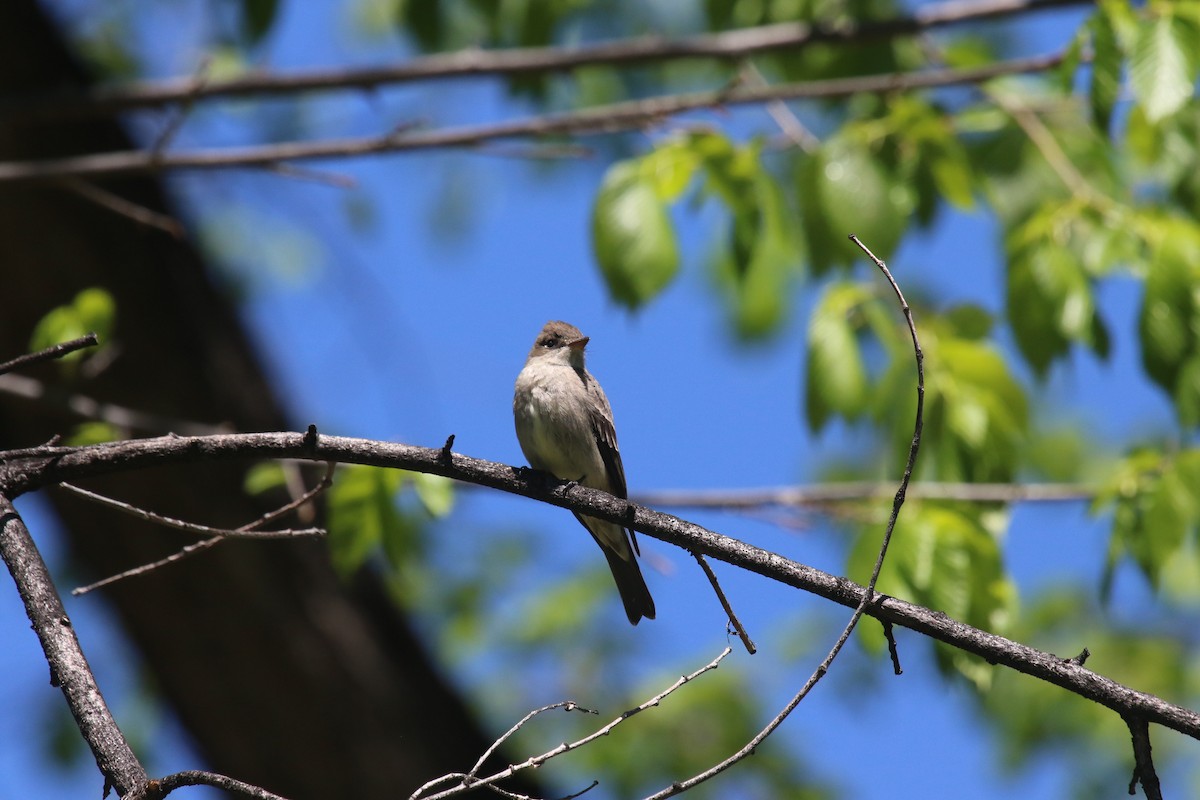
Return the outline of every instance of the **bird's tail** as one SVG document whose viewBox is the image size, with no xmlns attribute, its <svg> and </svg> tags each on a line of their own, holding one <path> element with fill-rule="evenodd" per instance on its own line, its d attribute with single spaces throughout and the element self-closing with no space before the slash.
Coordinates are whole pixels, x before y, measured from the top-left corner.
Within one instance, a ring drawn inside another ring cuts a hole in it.
<svg viewBox="0 0 1200 800">
<path fill-rule="evenodd" d="M 601 548 L 605 555 L 626 611 L 630 624 L 637 625 L 641 618 L 654 619 L 656 614 L 654 602 L 637 562 L 631 552 L 629 560 L 624 559 L 609 547 L 601 544 Z"/>
</svg>

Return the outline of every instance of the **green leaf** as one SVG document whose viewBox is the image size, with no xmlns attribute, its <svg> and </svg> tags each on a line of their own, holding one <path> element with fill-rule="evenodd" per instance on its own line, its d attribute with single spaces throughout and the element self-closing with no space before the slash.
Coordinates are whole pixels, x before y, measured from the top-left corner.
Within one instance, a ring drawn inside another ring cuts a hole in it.
<svg viewBox="0 0 1200 800">
<path fill-rule="evenodd" d="M 1004 358 L 986 342 L 941 337 L 927 344 L 925 439 L 921 469 L 922 475 L 942 480 L 1003 481 L 1012 479 L 1028 426 L 1028 406 L 1023 389 L 1010 373 Z M 909 439 L 906 433 L 896 441 L 907 449 Z"/>
<path fill-rule="evenodd" d="M 1122 461 L 1113 475 L 1098 491 L 1091 510 L 1094 515 L 1112 509 L 1113 525 L 1110 541 L 1108 573 L 1126 555 L 1130 556 L 1154 587 L 1159 588 L 1161 577 L 1172 561 L 1181 557 L 1190 532 L 1194 533 L 1200 523 L 1200 450 L 1184 450 L 1170 458 L 1151 450 L 1138 451 Z"/>
<path fill-rule="evenodd" d="M 693 140 L 689 137 L 668 140 L 637 160 L 641 177 L 653 187 L 659 199 L 665 203 L 677 200 L 691 183 L 700 162 L 700 158 L 693 145 Z"/>
<path fill-rule="evenodd" d="M 890 258 L 906 230 L 912 207 L 912 193 L 891 175 L 879 158 L 853 136 L 838 134 L 825 142 L 819 151 L 807 159 L 801 174 L 800 201 L 815 268 L 819 271 L 826 265 L 852 263 L 857 256 L 845 240 L 848 234 L 855 233 L 882 259 Z M 834 242 L 841 244 L 830 252 L 818 254 L 816 242 Z"/>
<path fill-rule="evenodd" d="M 1149 266 L 1139 319 L 1139 336 L 1142 348 L 1142 361 L 1148 375 L 1170 394 L 1175 395 L 1180 375 L 1185 363 L 1198 354 L 1197 330 L 1200 325 L 1200 301 L 1194 289 L 1200 283 L 1200 237 L 1189 224 L 1177 223 L 1165 226 Z"/>
<path fill-rule="evenodd" d="M 1196 55 L 1187 49 L 1195 40 L 1189 21 L 1170 14 L 1166 14 L 1142 22 L 1131 54 L 1130 76 L 1133 93 L 1151 123 L 1155 123 L 1176 112 L 1193 94 Z"/>
<path fill-rule="evenodd" d="M 118 428 L 110 423 L 98 421 L 91 421 L 78 424 L 73 431 L 62 443 L 66 446 L 84 446 L 115 441 L 123 438 Z"/>
<path fill-rule="evenodd" d="M 994 321 L 991 313 L 980 305 L 967 303 L 954 306 L 943 313 L 942 317 L 952 328 L 957 336 L 964 339 L 979 340 L 986 338 L 991 331 Z"/>
<path fill-rule="evenodd" d="M 95 332 L 102 348 L 110 343 L 115 325 L 116 305 L 112 295 L 105 289 L 93 287 L 79 292 L 69 304 L 56 307 L 43 316 L 35 326 L 30 341 L 30 351 L 37 351 Z M 58 361 L 62 363 L 73 363 L 97 352 L 97 348 L 84 349 L 67 354 Z"/>
<path fill-rule="evenodd" d="M 809 429 L 814 432 L 821 430 L 832 416 L 836 415 L 852 421 L 863 414 L 867 397 L 868 379 L 856 333 L 849 317 L 867 297 L 866 289 L 856 284 L 834 284 L 828 287 L 813 313 L 808 329 L 805 386 L 805 413 Z"/>
<path fill-rule="evenodd" d="M 357 570 L 374 550 L 383 544 L 391 562 L 414 557 L 415 540 L 411 535 L 411 528 L 403 518 L 396 504 L 396 496 L 404 481 L 404 472 L 355 465 L 343 467 L 329 492 L 329 544 L 332 563 L 340 575 L 347 576 Z"/>
<path fill-rule="evenodd" d="M 411 472 L 409 477 L 416 494 L 423 507 L 432 517 L 439 518 L 446 516 L 452 509 L 455 497 L 454 482 L 448 478 L 442 476 L 419 472 Z"/>
<path fill-rule="evenodd" d="M 945 613 L 955 619 L 989 631 L 1004 633 L 1014 614 L 1017 600 L 1015 588 L 1005 573 L 998 543 L 979 518 L 942 504 L 921 503 L 908 505 L 898 523 L 878 583 L 880 591 Z M 873 566 L 879 546 L 877 529 L 866 529 L 858 536 L 849 558 L 846 573 L 856 580 L 865 580 Z M 938 650 L 939 661 L 943 667 L 958 672 L 982 688 L 990 679 L 990 669 L 980 669 L 981 662 L 959 652 Z"/>
<path fill-rule="evenodd" d="M 270 30 L 275 20 L 278 9 L 278 0 L 242 0 L 242 28 L 252 46 L 258 44 Z"/>
<path fill-rule="evenodd" d="M 679 266 L 679 257 L 674 229 L 654 183 L 643 175 L 636 161 L 621 161 L 611 166 L 604 177 L 594 206 L 592 222 L 593 244 L 596 256 L 612 297 L 622 304 L 635 309 L 645 304 L 665 288 L 675 276 Z"/>
<path fill-rule="evenodd" d="M 1101 8 L 1089 21 L 1088 27 L 1092 35 L 1092 56 L 1089 91 L 1092 118 L 1095 125 L 1107 135 L 1110 125 L 1113 108 L 1119 95 L 1121 80 L 1122 57 L 1111 17 Z"/>
<path fill-rule="evenodd" d="M 1107 333 L 1097 319 L 1091 284 L 1081 267 L 1080 260 L 1069 250 L 1050 239 L 1020 247 L 1011 256 L 1007 287 L 1007 314 L 1021 353 L 1039 375 L 1043 375 L 1053 360 L 1066 354 L 1073 342 L 1086 343 L 1101 353 L 1107 351 Z M 1039 227 L 1042 218 L 1035 216 L 1024 228 Z"/>
<path fill-rule="evenodd" d="M 788 287 L 798 267 L 799 258 L 786 203 L 778 186 L 770 176 L 762 171 L 754 182 L 756 213 L 735 218 L 735 230 L 740 220 L 744 225 L 751 219 L 754 228 L 734 233 L 734 304 L 736 329 L 740 336 L 747 338 L 760 338 L 776 330 L 783 319 L 788 307 Z M 736 261 L 738 246 L 747 247 L 746 262 L 739 270 Z"/>
<path fill-rule="evenodd" d="M 258 495 L 286 485 L 286 479 L 283 466 L 274 460 L 253 465 L 247 472 L 243 480 L 243 490 L 252 495 Z"/>
<path fill-rule="evenodd" d="M 727 208 L 731 218 L 727 250 L 716 259 L 718 274 L 729 288 L 737 333 L 746 338 L 761 338 L 776 329 L 787 309 L 789 281 L 799 262 L 798 248 L 791 214 L 780 188 L 760 163 L 760 143 L 754 142 L 738 148 L 722 135 L 705 133 L 692 135 L 690 145 L 704 171 L 706 193 L 717 199 Z"/>
</svg>

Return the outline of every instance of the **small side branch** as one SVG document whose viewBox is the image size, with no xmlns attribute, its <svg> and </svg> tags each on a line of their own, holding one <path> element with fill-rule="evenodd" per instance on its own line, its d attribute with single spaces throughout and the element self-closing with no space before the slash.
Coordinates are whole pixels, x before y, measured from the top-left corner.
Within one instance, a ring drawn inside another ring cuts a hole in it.
<svg viewBox="0 0 1200 800">
<path fill-rule="evenodd" d="M 206 550 L 229 538 L 291 538 L 326 535 L 326 530 L 318 528 L 263 531 L 261 527 L 301 507 L 331 486 L 335 463 L 329 461 L 325 474 L 318 484 L 295 499 L 252 522 L 232 530 L 212 528 L 167 517 L 64 483 L 60 486 L 88 498 L 145 520 L 191 532 L 205 534 L 209 537 L 192 543 L 169 555 L 155 561 L 140 565 L 72 590 L 72 596 L 80 596 L 128 578 L 148 573 Z M 315 431 L 315 427 L 310 426 L 310 431 Z"/>
<path fill-rule="evenodd" d="M 79 338 L 57 344 L 37 352 L 24 355 L 0 364 L 0 376 L 15 369 L 32 364 L 60 358 L 70 353 L 89 347 L 95 346 L 99 343 L 97 335 L 93 332 Z"/>
<path fill-rule="evenodd" d="M 681 793 L 720 774 L 755 752 L 758 746 L 781 725 L 826 674 L 852 633 L 860 619 L 875 599 L 874 588 L 881 570 L 919 451 L 923 421 L 924 376 L 923 357 L 911 312 L 898 285 L 882 261 L 877 258 L 852 234 L 850 238 L 872 259 L 890 283 L 898 299 L 909 327 L 916 359 L 917 387 L 917 404 L 913 435 L 904 472 L 894 500 L 892 513 L 887 525 L 872 574 L 849 620 L 832 648 L 801 688 L 769 723 L 736 752 L 708 769 L 683 781 L 677 782 L 650 796 L 649 800 L 661 800 Z M 894 656 L 894 663 L 898 670 L 898 656 Z"/>
<path fill-rule="evenodd" d="M 635 715 L 658 705 L 668 696 L 683 686 L 709 671 L 716 669 L 731 652 L 731 648 L 727 647 L 706 665 L 687 675 L 681 677 L 668 687 L 638 706 L 623 713 L 589 735 L 569 743 L 565 742 L 552 749 L 486 777 L 475 779 L 474 773 L 487 756 L 482 757 L 471 773 L 445 775 L 420 787 L 409 796 L 409 800 L 441 800 L 480 788 L 497 789 L 494 784 L 508 778 L 522 770 L 539 767 L 550 759 L 582 747 L 601 737 L 606 736 L 622 723 Z M 492 750 L 529 720 L 542 712 L 560 707 L 569 710 L 584 710 L 570 702 L 540 708 L 529 713 L 493 745 Z M 455 782 L 459 784 L 434 794 L 427 794 L 439 786 Z"/>
<path fill-rule="evenodd" d="M 149 780 L 141 789 L 123 798 L 123 800 L 161 800 L 179 788 L 202 785 L 214 787 L 238 796 L 259 800 L 286 800 L 288 799 L 260 787 L 213 772 L 190 770 L 172 774 L 160 779 Z"/>
<path fill-rule="evenodd" d="M 692 552 L 693 556 L 704 572 L 725 612 L 730 624 L 742 642 L 748 653 L 752 655 L 756 653 L 756 646 L 750 638 L 740 620 L 737 616 L 722 589 L 713 570 L 702 554 Z"/>
<path fill-rule="evenodd" d="M 1162 800 L 1163 796 L 1153 761 L 1148 722 L 1143 718 L 1127 714 L 1122 716 L 1130 731 L 1135 764 L 1128 788 L 1128 794 L 1135 795 L 1137 784 L 1141 784 L 1146 796 L 1147 800 Z"/>
</svg>

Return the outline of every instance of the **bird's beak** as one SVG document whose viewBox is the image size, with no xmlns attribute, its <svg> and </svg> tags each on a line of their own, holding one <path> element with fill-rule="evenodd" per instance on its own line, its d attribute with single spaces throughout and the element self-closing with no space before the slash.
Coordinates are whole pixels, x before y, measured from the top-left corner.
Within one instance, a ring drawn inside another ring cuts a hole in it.
<svg viewBox="0 0 1200 800">
<path fill-rule="evenodd" d="M 588 343 L 590 339 L 585 336 L 567 343 L 567 347 L 573 350 L 582 351 Z"/>
</svg>

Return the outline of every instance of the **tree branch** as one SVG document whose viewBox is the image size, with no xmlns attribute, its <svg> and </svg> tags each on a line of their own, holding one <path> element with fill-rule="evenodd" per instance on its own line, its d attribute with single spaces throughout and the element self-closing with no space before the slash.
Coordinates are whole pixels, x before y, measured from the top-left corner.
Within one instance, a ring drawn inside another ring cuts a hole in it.
<svg viewBox="0 0 1200 800">
<path fill-rule="evenodd" d="M 183 151 L 159 154 L 142 151 L 111 152 L 33 161 L 0 162 L 0 184 L 158 172 L 175 169 L 200 169 L 276 165 L 281 162 L 475 146 L 495 140 L 556 135 L 597 135 L 638 129 L 685 112 L 738 105 L 758 104 L 778 100 L 832 98 L 864 93 L 900 91 L 979 83 L 999 76 L 1044 71 L 1061 63 L 1062 54 L 1048 54 L 969 68 L 873 75 L 767 86 L 745 86 L 649 98 L 500 122 L 421 131 L 404 130 L 377 136 L 328 140 L 298 141 L 240 147 Z"/>
<path fill-rule="evenodd" d="M 554 46 L 486 51 L 475 49 L 417 57 L 397 65 L 299 71 L 288 74 L 250 74 L 223 80 L 208 80 L 204 74 L 120 87 L 95 87 L 83 96 L 46 96 L 9 100 L 3 110 L 8 119 L 25 121 L 85 117 L 220 98 L 290 94 L 317 90 L 374 89 L 387 85 L 488 75 L 510 77 L 532 74 L 561 73 L 588 66 L 624 66 L 683 59 L 735 60 L 770 51 L 796 51 L 811 44 L 859 42 L 923 32 L 947 25 L 1073 5 L 1090 5 L 1092 0 L 955 0 L 917 8 L 911 16 L 876 22 L 844 21 L 826 26 L 795 22 L 745 28 L 676 39 L 648 36 L 567 47 Z"/>
<path fill-rule="evenodd" d="M 594 489 L 563 482 L 551 484 L 529 477 L 515 467 L 452 453 L 448 459 L 441 449 L 325 435 L 312 439 L 301 433 L 254 433 L 193 437 L 161 437 L 74 448 L 44 448 L 41 455 L 11 461 L 0 477 L 0 488 L 16 495 L 61 481 L 168 463 L 269 458 L 293 458 L 363 464 L 421 471 L 516 494 L 625 525 L 661 541 L 704 554 L 853 609 L 860 605 L 865 591 L 862 586 L 704 528 L 677 517 L 634 504 Z M 1069 661 L 951 619 L 943 613 L 880 594 L 866 609 L 867 615 L 915 631 L 997 664 L 1051 683 L 1125 715 L 1133 715 L 1200 740 L 1200 714 L 1120 684 Z"/>
<path fill-rule="evenodd" d="M 894 484 L 874 481 L 849 481 L 805 486 L 789 486 L 743 489 L 659 490 L 642 491 L 630 496 L 633 501 L 646 505 L 688 508 L 741 510 L 776 506 L 802 508 L 817 507 L 881 498 L 894 494 Z M 1017 484 L 999 483 L 917 482 L 908 487 L 907 497 L 914 499 L 993 503 L 1088 501 L 1094 496 L 1094 488 L 1082 484 L 1062 483 Z"/>
<path fill-rule="evenodd" d="M 0 554 L 13 577 L 29 618 L 41 644 L 50 668 L 51 682 L 62 690 L 76 724 L 91 750 L 105 782 L 105 795 L 111 786 L 121 796 L 145 783 L 148 775 L 125 739 L 104 700 L 47 568 L 23 521 L 7 496 L 0 490 Z"/>
<path fill-rule="evenodd" d="M 97 335 L 93 332 L 81 337 L 54 345 L 34 353 L 23 355 L 0 364 L 0 375 L 3 375 L 15 369 L 32 364 L 60 358 L 70 353 L 99 344 Z"/>
</svg>

